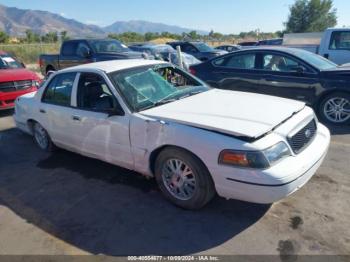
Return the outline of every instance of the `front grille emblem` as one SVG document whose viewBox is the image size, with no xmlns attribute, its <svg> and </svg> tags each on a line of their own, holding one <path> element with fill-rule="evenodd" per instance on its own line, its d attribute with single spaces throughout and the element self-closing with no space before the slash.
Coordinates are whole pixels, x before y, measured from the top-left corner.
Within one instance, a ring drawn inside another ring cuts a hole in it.
<svg viewBox="0 0 350 262">
<path fill-rule="evenodd" d="M 306 138 L 310 138 L 312 134 L 311 130 L 309 129 L 308 128 L 305 132 L 305 136 Z"/>
</svg>

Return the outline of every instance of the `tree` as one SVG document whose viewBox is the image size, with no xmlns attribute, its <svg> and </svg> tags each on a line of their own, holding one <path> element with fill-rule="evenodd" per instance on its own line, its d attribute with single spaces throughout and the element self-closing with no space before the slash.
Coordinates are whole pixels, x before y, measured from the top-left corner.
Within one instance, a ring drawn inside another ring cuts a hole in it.
<svg viewBox="0 0 350 262">
<path fill-rule="evenodd" d="M 43 42 L 50 43 L 56 43 L 58 40 L 58 36 L 57 32 L 50 32 L 45 35 L 41 37 L 41 39 Z"/>
<path fill-rule="evenodd" d="M 197 31 L 192 31 L 188 33 L 188 36 L 191 38 L 189 39 L 196 40 L 200 38 L 200 35 L 197 34 Z"/>
<path fill-rule="evenodd" d="M 39 35 L 35 33 L 31 30 L 27 29 L 25 33 L 26 33 L 26 42 L 29 43 L 35 43 L 40 42 L 40 37 Z"/>
<path fill-rule="evenodd" d="M 333 6 L 333 0 L 297 0 L 290 8 L 290 14 L 288 20 L 285 24 L 287 32 L 291 33 L 314 32 L 320 32 L 325 30 L 330 27 L 334 27 L 337 23 L 337 18 L 336 14 L 337 10 Z"/>
<path fill-rule="evenodd" d="M 68 36 L 68 35 L 67 31 L 61 31 L 60 33 L 61 37 L 61 41 L 65 41 L 70 39 Z"/>
<path fill-rule="evenodd" d="M 7 43 L 9 39 L 9 36 L 6 32 L 0 31 L 0 43 Z"/>
</svg>

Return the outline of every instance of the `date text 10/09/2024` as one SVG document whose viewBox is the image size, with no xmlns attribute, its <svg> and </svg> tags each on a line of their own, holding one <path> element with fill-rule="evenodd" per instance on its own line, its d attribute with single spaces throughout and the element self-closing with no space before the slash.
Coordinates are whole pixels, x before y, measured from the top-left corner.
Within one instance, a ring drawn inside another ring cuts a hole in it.
<svg viewBox="0 0 350 262">
<path fill-rule="evenodd" d="M 199 256 L 128 256 L 127 259 L 129 261 L 219 261 L 219 258 L 215 256 L 208 256 L 202 255 L 204 256 L 197 255 Z"/>
</svg>

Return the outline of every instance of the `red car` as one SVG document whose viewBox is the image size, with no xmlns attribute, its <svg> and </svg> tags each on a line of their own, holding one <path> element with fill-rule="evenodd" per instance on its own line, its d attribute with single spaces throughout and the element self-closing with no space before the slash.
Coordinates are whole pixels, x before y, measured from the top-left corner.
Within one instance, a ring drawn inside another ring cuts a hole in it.
<svg viewBox="0 0 350 262">
<path fill-rule="evenodd" d="M 27 93 L 36 91 L 41 81 L 37 74 L 29 70 L 25 69 L 25 66 L 10 55 L 5 52 L 0 51 L 0 110 L 14 108 L 14 102 L 17 97 Z"/>
</svg>

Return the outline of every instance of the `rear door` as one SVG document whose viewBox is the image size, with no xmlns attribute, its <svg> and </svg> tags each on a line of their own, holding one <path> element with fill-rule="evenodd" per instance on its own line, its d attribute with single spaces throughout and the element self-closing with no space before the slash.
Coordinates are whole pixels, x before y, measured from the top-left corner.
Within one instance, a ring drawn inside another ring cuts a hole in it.
<svg viewBox="0 0 350 262">
<path fill-rule="evenodd" d="M 54 143 L 70 149 L 74 149 L 74 145 L 75 143 L 70 123 L 72 110 L 71 107 L 71 103 L 73 86 L 76 84 L 77 74 L 75 73 L 64 73 L 57 75 L 50 81 L 43 94 L 39 110 L 40 119 L 45 120 L 41 123 L 49 134 Z"/>
<path fill-rule="evenodd" d="M 62 69 L 82 64 L 89 63 L 93 62 L 93 61 L 92 57 L 88 57 L 84 56 L 84 52 L 86 55 L 86 50 L 91 50 L 88 45 L 87 42 L 78 40 L 80 41 L 69 41 L 64 43 L 62 47 L 61 53 L 59 57 L 59 61 L 60 69 Z"/>
<path fill-rule="evenodd" d="M 270 51 L 258 53 L 259 67 L 262 70 L 263 74 L 260 81 L 259 90 L 260 93 L 277 96 L 299 100 L 303 101 L 309 104 L 313 103 L 316 96 L 316 90 L 320 87 L 319 76 L 317 72 L 309 66 L 298 59 L 294 57 L 284 53 Z"/>
<path fill-rule="evenodd" d="M 258 92 L 258 88 L 261 75 L 261 70 L 256 69 L 256 52 L 245 52 L 243 53 L 235 53 L 216 59 L 212 61 L 213 68 L 211 73 L 215 82 L 214 86 L 221 89 L 234 90 L 248 92 Z"/>
</svg>

